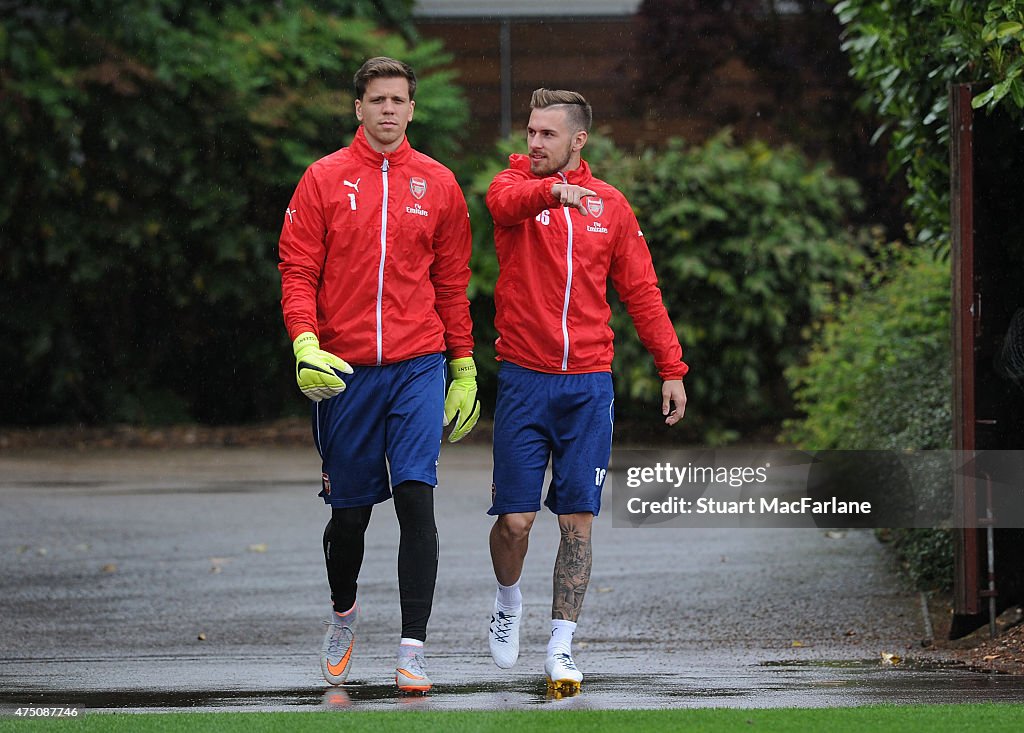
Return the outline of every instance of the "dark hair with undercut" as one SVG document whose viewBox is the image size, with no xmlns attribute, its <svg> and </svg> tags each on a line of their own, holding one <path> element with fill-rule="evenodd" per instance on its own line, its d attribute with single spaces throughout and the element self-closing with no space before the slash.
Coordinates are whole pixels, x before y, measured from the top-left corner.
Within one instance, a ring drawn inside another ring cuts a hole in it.
<svg viewBox="0 0 1024 733">
<path fill-rule="evenodd" d="M 589 132 L 593 119 L 591 106 L 583 96 L 577 92 L 565 90 L 555 90 L 540 88 L 533 92 L 530 105 L 530 109 L 543 109 L 556 106 L 565 108 L 569 122 L 578 130 L 583 130 Z"/>
<path fill-rule="evenodd" d="M 416 76 L 413 70 L 408 64 L 389 57 L 375 57 L 366 61 L 353 77 L 356 98 L 361 100 L 365 94 L 369 81 L 380 78 L 405 78 L 408 83 L 410 101 L 414 98 L 417 83 Z"/>
</svg>

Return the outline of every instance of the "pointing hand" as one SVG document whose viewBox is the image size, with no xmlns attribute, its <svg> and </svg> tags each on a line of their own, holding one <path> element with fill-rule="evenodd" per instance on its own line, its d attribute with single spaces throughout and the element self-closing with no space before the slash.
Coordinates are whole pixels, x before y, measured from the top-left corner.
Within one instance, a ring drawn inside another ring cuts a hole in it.
<svg viewBox="0 0 1024 733">
<path fill-rule="evenodd" d="M 583 214 L 588 214 L 586 206 L 583 202 L 583 198 L 590 196 L 596 196 L 596 192 L 584 187 L 566 183 L 556 183 L 552 185 L 551 193 L 554 197 L 558 198 L 562 205 L 568 207 L 575 208 Z"/>
</svg>

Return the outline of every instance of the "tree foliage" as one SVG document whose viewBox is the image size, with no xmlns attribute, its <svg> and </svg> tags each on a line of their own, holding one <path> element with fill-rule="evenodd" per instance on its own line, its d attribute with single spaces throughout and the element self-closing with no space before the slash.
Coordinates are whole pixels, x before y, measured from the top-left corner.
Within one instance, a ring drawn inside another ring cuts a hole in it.
<svg viewBox="0 0 1024 733">
<path fill-rule="evenodd" d="M 410 2 L 280 0 L 276 3 L 163 0 L 135 4 L 101 0 L 71 4 L 50 2 L 7 2 L 0 32 L 0 124 L 5 142 L 0 152 L 6 183 L 0 196 L 0 400 L 4 405 L 0 422 L 95 421 L 240 420 L 276 415 L 294 395 L 288 346 L 280 317 L 276 249 L 285 203 L 306 165 L 346 143 L 357 124 L 352 113 L 351 76 L 366 58 L 383 53 L 412 63 L 422 79 L 410 139 L 429 154 L 449 156 L 466 113 L 464 104 L 448 73 L 435 70 L 448 59 L 436 43 L 409 45 L 400 34 L 383 30 L 374 20 L 384 7 L 399 26 L 407 20 Z"/>
<path fill-rule="evenodd" d="M 1024 0 L 831 0 L 843 27 L 843 48 L 851 57 L 854 77 L 867 89 L 861 101 L 883 121 L 875 136 L 891 135 L 890 170 L 904 174 L 911 192 L 906 205 L 915 222 L 919 240 L 944 251 L 949 242 L 949 83 L 977 83 L 973 106 L 992 112 L 1000 110 L 1019 116 L 1024 103 Z"/>
</svg>

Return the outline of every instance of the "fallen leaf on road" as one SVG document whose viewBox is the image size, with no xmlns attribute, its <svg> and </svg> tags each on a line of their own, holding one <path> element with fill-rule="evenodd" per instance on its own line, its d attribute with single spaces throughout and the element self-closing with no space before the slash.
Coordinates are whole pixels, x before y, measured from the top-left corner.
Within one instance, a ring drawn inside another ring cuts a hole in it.
<svg viewBox="0 0 1024 733">
<path fill-rule="evenodd" d="M 268 545 L 264 543 L 260 543 L 258 544 L 251 544 L 247 548 L 249 552 L 259 553 L 263 553 L 267 552 Z"/>
<path fill-rule="evenodd" d="M 209 560 L 211 564 L 210 573 L 216 574 L 222 572 L 222 566 L 233 561 L 234 558 L 226 557 L 210 557 Z"/>
</svg>

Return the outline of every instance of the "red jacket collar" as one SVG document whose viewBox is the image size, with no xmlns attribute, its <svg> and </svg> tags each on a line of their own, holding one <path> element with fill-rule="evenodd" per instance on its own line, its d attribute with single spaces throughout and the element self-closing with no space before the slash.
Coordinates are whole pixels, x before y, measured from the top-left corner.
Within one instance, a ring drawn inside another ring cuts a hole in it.
<svg viewBox="0 0 1024 733">
<path fill-rule="evenodd" d="M 371 147 L 365 135 L 364 126 L 360 125 L 356 132 L 350 147 L 357 155 L 368 163 L 378 168 L 382 166 L 384 158 L 388 159 L 389 167 L 402 164 L 408 160 L 412 155 L 413 150 L 406 136 L 396 151 L 386 154 L 382 154 Z"/>
<path fill-rule="evenodd" d="M 585 160 L 581 159 L 579 167 L 574 170 L 564 172 L 567 182 L 574 185 L 585 185 L 591 181 L 593 177 L 588 164 Z M 523 171 L 538 179 L 547 178 L 561 178 L 557 173 L 547 176 L 537 176 L 531 173 L 530 168 L 529 156 L 522 154 L 512 154 L 510 157 L 510 167 L 517 170 Z"/>
</svg>

